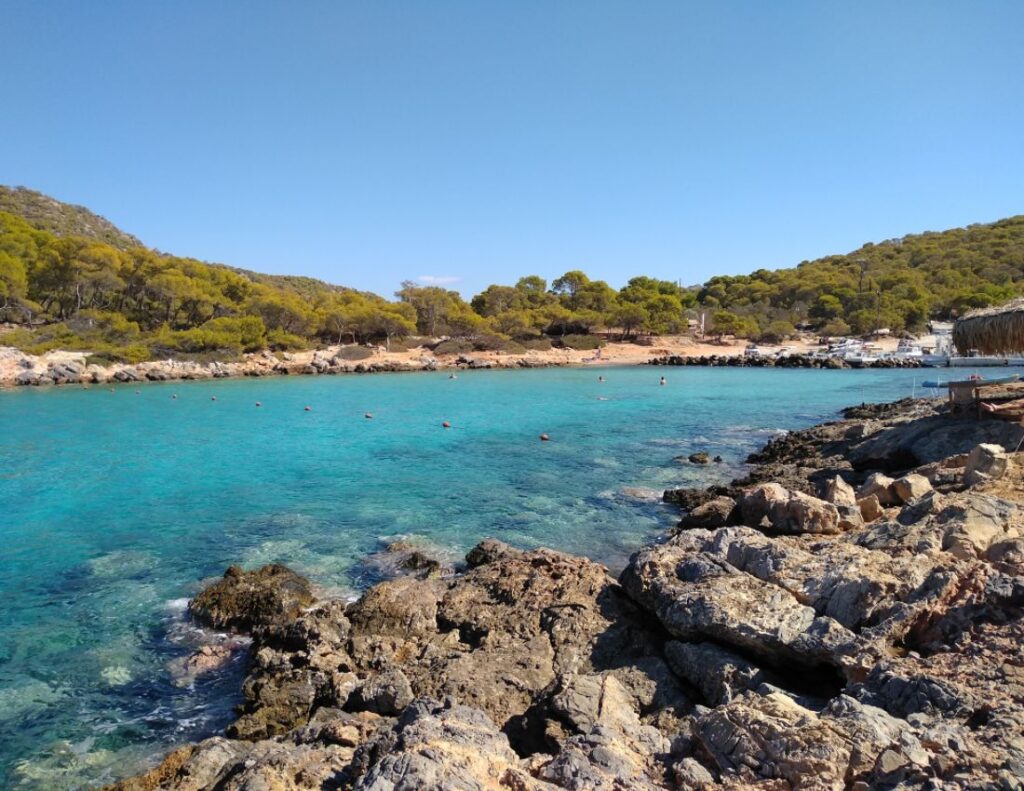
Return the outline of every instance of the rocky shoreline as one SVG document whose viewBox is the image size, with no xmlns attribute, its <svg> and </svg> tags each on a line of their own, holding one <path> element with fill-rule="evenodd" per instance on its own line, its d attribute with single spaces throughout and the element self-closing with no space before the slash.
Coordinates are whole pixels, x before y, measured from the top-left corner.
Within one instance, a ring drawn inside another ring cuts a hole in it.
<svg viewBox="0 0 1024 791">
<path fill-rule="evenodd" d="M 309 583 L 281 565 L 247 572 L 234 568 L 190 603 L 190 614 L 202 623 L 252 634 L 251 665 L 238 718 L 223 735 L 175 751 L 149 773 L 114 784 L 116 791 L 163 789 L 597 789 L 1024 789 L 1024 454 L 1014 453 L 1024 434 L 1018 425 L 950 416 L 932 403 L 909 401 L 849 410 L 845 419 L 780 437 L 753 456 L 750 476 L 729 486 L 666 492 L 683 510 L 680 526 L 661 542 L 637 551 L 617 581 L 591 560 L 548 550 L 523 551 L 489 540 L 470 550 L 461 569 L 449 569 L 409 547 L 395 547 L 397 576 L 370 589 L 355 603 L 317 599 Z"/>
<path fill-rule="evenodd" d="M 19 371 L 8 380 L 0 381 L 0 385 L 37 386 L 80 384 L 136 383 L 185 380 L 203 380 L 243 376 L 252 377 L 295 375 L 324 375 L 427 371 L 447 369 L 532 368 L 571 365 L 573 361 L 545 358 L 537 355 L 509 356 L 502 358 L 466 355 L 457 355 L 446 358 L 425 355 L 411 360 L 370 359 L 355 361 L 346 359 L 335 350 L 317 351 L 307 354 L 284 354 L 280 356 L 267 352 L 246 355 L 244 360 L 235 362 L 204 362 L 169 360 L 103 366 L 87 363 L 85 354 L 64 353 L 56 360 L 48 360 L 12 350 L 5 350 Z"/>
<path fill-rule="evenodd" d="M 651 360 L 650 365 L 673 366 L 770 368 L 833 369 L 868 368 L 886 369 L 897 368 L 922 368 L 920 361 L 912 359 L 901 359 L 885 358 L 854 365 L 838 357 L 819 357 L 808 355 L 790 355 L 783 357 L 759 356 L 748 356 L 740 354 L 732 355 L 702 355 L 698 356 L 670 355 L 659 357 Z"/>
</svg>

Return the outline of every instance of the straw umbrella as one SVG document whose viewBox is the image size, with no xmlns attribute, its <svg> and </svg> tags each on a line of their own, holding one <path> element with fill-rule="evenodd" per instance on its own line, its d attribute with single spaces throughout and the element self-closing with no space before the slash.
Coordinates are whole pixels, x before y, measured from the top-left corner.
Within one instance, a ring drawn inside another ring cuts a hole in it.
<svg viewBox="0 0 1024 791">
<path fill-rule="evenodd" d="M 962 353 L 975 349 L 984 354 L 1003 354 L 1024 352 L 1024 298 L 1020 298 L 998 307 L 989 308 L 970 312 L 956 321 L 953 330 L 953 342 L 957 348 Z"/>
</svg>

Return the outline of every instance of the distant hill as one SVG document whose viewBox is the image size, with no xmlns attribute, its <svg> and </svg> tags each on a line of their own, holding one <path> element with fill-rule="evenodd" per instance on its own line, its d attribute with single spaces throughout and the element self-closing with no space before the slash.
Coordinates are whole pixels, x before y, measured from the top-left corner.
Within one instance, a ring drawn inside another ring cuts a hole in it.
<svg viewBox="0 0 1024 791">
<path fill-rule="evenodd" d="M 848 254 L 828 256 L 783 269 L 759 269 L 748 275 L 713 277 L 701 286 L 685 288 L 676 282 L 636 275 L 618 290 L 575 269 L 551 281 L 529 274 L 510 285 L 492 285 L 466 303 L 457 292 L 406 282 L 396 294 L 398 301 L 297 275 L 271 275 L 157 252 L 86 208 L 66 204 L 30 189 L 0 187 L 0 320 L 26 326 L 5 334 L 5 342 L 29 350 L 83 348 L 126 359 L 173 354 L 236 354 L 243 350 L 301 348 L 320 343 L 391 341 L 409 335 L 449 337 L 459 350 L 544 348 L 555 342 L 593 349 L 598 329 L 613 330 L 625 336 L 684 333 L 699 316 L 707 333 L 781 342 L 807 329 L 825 335 L 868 334 L 883 327 L 895 332 L 921 333 L 930 319 L 942 319 L 1024 295 L 1024 216 L 867 244 Z"/>
<path fill-rule="evenodd" d="M 42 193 L 23 187 L 9 187 L 0 185 L 0 211 L 7 212 L 23 218 L 35 227 L 49 232 L 59 237 L 77 236 L 97 240 L 122 250 L 143 245 L 138 238 L 117 228 L 113 223 L 84 207 L 61 202 Z"/>
</svg>

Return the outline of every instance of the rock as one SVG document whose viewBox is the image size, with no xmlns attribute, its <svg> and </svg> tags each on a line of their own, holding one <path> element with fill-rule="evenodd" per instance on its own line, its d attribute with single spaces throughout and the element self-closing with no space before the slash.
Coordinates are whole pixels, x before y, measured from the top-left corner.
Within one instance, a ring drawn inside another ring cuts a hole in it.
<svg viewBox="0 0 1024 791">
<path fill-rule="evenodd" d="M 857 504 L 864 522 L 869 523 L 876 521 L 884 516 L 884 511 L 876 494 L 872 494 L 858 499 Z"/>
<path fill-rule="evenodd" d="M 421 789 L 478 789 L 504 787 L 526 790 L 544 788 L 521 767 L 519 758 L 512 749 L 507 738 L 483 712 L 466 706 L 423 699 L 410 706 L 391 732 L 386 732 L 361 749 L 368 767 L 352 787 L 358 791 L 417 791 Z"/>
<path fill-rule="evenodd" d="M 835 476 L 829 480 L 825 487 L 824 496 L 824 500 L 836 505 L 857 505 L 857 500 L 856 495 L 852 486 L 839 476 Z"/>
<path fill-rule="evenodd" d="M 930 481 L 924 476 L 912 473 L 895 480 L 891 485 L 891 490 L 900 503 L 911 503 L 917 501 L 933 490 Z"/>
<path fill-rule="evenodd" d="M 857 492 L 858 501 L 873 495 L 877 498 L 880 505 L 885 507 L 897 505 L 899 501 L 893 489 L 894 480 L 882 473 L 872 473 Z"/>
<path fill-rule="evenodd" d="M 473 568 L 495 562 L 504 558 L 517 557 L 523 554 L 518 550 L 513 548 L 503 542 L 493 539 L 485 539 L 468 552 L 465 559 L 469 567 Z"/>
<path fill-rule="evenodd" d="M 993 562 L 1010 564 L 1017 566 L 1024 566 L 1024 538 L 1020 537 L 1016 537 L 991 544 L 985 551 L 985 558 Z"/>
<path fill-rule="evenodd" d="M 736 501 L 729 497 L 722 496 L 714 499 L 697 507 L 684 516 L 679 523 L 680 527 L 689 528 L 695 527 L 704 528 L 722 527 L 729 523 L 730 517 L 736 507 Z"/>
<path fill-rule="evenodd" d="M 782 486 L 776 483 L 765 483 L 754 487 L 744 492 L 739 499 L 737 505 L 742 524 L 752 527 L 760 527 L 770 525 L 769 515 L 773 506 L 777 503 L 786 502 L 789 498 L 789 492 Z"/>
<path fill-rule="evenodd" d="M 755 689 L 766 679 L 764 673 L 760 668 L 731 651 L 709 642 L 693 642 L 668 641 L 665 647 L 665 655 L 672 670 L 701 692 L 707 704 L 714 705 L 726 703 L 742 690 Z"/>
<path fill-rule="evenodd" d="M 242 646 L 238 643 L 223 643 L 212 645 L 206 645 L 189 655 L 178 660 L 173 661 L 168 665 L 176 686 L 185 686 L 193 682 L 199 676 L 221 668 L 229 664 Z"/>
<path fill-rule="evenodd" d="M 209 586 L 188 603 L 188 612 L 200 622 L 217 629 L 229 628 L 239 631 L 251 631 L 254 627 L 269 624 L 277 620 L 295 616 L 315 600 L 309 582 L 285 566 L 273 564 L 248 572 L 234 566 L 228 569 L 221 580 Z"/>
<path fill-rule="evenodd" d="M 782 533 L 805 533 L 830 534 L 839 532 L 839 514 L 836 506 L 801 492 L 792 492 L 786 500 L 775 501 L 771 505 L 768 518 L 773 529 Z"/>
<path fill-rule="evenodd" d="M 1009 461 L 1006 451 L 1002 446 L 994 444 L 980 444 L 970 451 L 966 461 L 963 482 L 970 487 L 989 480 L 995 480 L 1003 477 L 1007 470 Z"/>
<path fill-rule="evenodd" d="M 707 452 L 702 451 L 700 452 L 694 453 L 688 456 L 689 461 L 694 464 L 705 465 L 710 462 L 710 458 Z"/>
<path fill-rule="evenodd" d="M 413 699 L 412 688 L 406 676 L 398 668 L 389 668 L 370 677 L 355 690 L 348 699 L 348 708 L 353 711 L 369 711 L 385 715 L 400 714 Z"/>
</svg>

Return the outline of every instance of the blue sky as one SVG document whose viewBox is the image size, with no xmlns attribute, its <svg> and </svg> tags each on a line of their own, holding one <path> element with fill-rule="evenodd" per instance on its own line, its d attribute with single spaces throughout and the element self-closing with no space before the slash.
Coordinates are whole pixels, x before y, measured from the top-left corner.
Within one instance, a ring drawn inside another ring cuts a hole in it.
<svg viewBox="0 0 1024 791">
<path fill-rule="evenodd" d="M 90 207 L 159 249 L 268 272 L 305 274 L 390 295 L 403 279 L 432 278 L 468 293 L 533 272 L 549 278 L 578 267 L 617 286 L 640 273 L 696 284 L 714 274 L 780 267 L 910 232 L 989 221 L 1024 211 L 1024 62 L 1020 42 L 1023 2 L 481 2 L 74 2 L 4 0 L 0 183 L 20 184 Z"/>
</svg>

